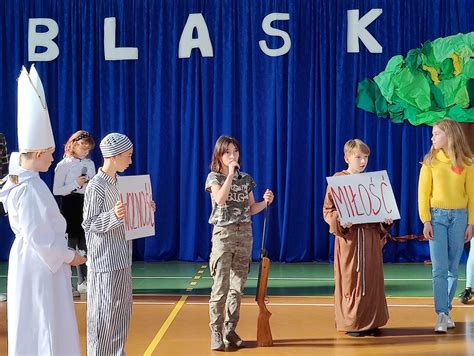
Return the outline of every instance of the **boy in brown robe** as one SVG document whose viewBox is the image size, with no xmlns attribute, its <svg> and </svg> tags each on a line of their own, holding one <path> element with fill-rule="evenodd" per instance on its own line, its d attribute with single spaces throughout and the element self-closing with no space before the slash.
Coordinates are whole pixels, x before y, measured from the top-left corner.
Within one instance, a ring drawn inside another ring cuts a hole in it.
<svg viewBox="0 0 474 356">
<path fill-rule="evenodd" d="M 349 223 L 343 226 L 339 222 L 338 214 L 332 196 L 328 190 L 324 199 L 323 213 L 325 221 L 329 224 L 329 230 L 335 237 L 334 258 L 335 302 L 336 330 L 345 332 L 351 336 L 374 336 L 378 334 L 378 328 L 386 324 L 389 317 L 384 291 L 383 259 L 382 252 L 392 222 L 389 218 L 382 223 L 370 223 L 353 225 Z M 335 174 L 335 176 L 362 173 L 366 168 L 370 151 L 369 147 L 362 141 L 357 139 L 347 141 L 344 147 L 344 156 L 348 169 Z"/>
</svg>

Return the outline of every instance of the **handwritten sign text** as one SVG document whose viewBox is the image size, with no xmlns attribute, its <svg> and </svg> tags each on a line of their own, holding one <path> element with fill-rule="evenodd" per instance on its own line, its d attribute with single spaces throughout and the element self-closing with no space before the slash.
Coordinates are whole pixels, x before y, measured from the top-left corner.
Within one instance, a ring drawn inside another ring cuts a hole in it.
<svg viewBox="0 0 474 356">
<path fill-rule="evenodd" d="M 155 234 L 155 230 L 154 211 L 151 204 L 152 200 L 152 195 L 151 184 L 149 175 L 141 175 L 137 176 L 131 176 L 119 177 L 118 183 L 121 200 L 126 206 L 126 214 L 124 220 L 125 231 L 127 240 L 156 235 Z"/>
<path fill-rule="evenodd" d="M 376 222 L 381 222 L 388 218 L 393 220 L 400 219 L 400 216 L 389 179 L 386 171 L 378 171 L 374 172 L 327 177 L 329 188 L 335 205 L 338 212 L 341 224 L 345 224 L 349 222 L 353 224 Z"/>
</svg>

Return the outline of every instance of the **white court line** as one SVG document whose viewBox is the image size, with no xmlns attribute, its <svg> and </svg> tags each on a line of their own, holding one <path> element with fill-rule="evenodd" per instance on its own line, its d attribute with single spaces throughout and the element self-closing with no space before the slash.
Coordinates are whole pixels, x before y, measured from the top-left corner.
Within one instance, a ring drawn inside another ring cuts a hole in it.
<svg viewBox="0 0 474 356">
<path fill-rule="evenodd" d="M 134 300 L 133 305 L 173 305 L 177 303 L 179 301 L 175 302 L 135 302 Z M 74 301 L 74 304 L 87 304 L 87 302 L 85 301 Z"/>
<path fill-rule="evenodd" d="M 285 307 L 292 306 L 315 307 L 334 307 L 334 303 L 270 303 L 266 304 L 271 307 L 275 306 L 276 307 L 284 306 Z M 390 304 L 389 302 L 388 307 L 401 308 L 405 307 L 408 308 L 434 308 L 433 304 Z M 174 305 L 179 301 L 173 302 L 142 302 L 134 301 L 133 304 L 136 305 Z M 192 302 L 186 301 L 185 304 L 192 305 L 197 305 L 208 306 L 208 302 Z M 453 305 L 453 308 L 472 308 L 472 305 Z M 243 302 L 242 305 L 251 306 L 256 306 L 256 303 Z M 86 304 L 86 301 L 74 301 L 74 304 Z M 403 297 L 408 299 L 412 297 Z"/>
<path fill-rule="evenodd" d="M 314 278 L 308 277 L 269 277 L 269 280 L 279 280 L 314 281 L 334 281 L 334 278 L 318 277 Z M 132 279 L 188 279 L 190 280 L 194 278 L 194 276 L 137 276 L 133 276 Z M 432 281 L 431 278 L 385 278 L 384 281 Z M 205 276 L 200 279 L 213 279 L 209 276 Z M 249 277 L 248 280 L 257 280 L 257 277 Z M 467 278 L 458 278 L 458 281 L 465 281 Z M 0 275 L 0 278 L 7 278 L 7 275 Z M 77 276 L 73 276 L 71 277 L 77 279 Z"/>
<path fill-rule="evenodd" d="M 133 276 L 132 279 L 193 279 L 193 276 L 190 277 L 186 276 Z M 7 278 L 7 275 L 0 275 L 0 278 Z M 70 277 L 73 278 L 77 279 L 77 276 L 74 275 Z"/>
<path fill-rule="evenodd" d="M 134 279 L 192 279 L 195 277 L 193 276 L 135 276 L 131 278 Z"/>
<path fill-rule="evenodd" d="M 334 279 L 332 278 L 318 277 L 314 278 L 308 277 L 269 277 L 269 280 L 299 280 L 306 281 L 304 280 L 311 281 L 334 281 Z M 431 283 L 432 279 L 430 278 L 410 278 L 404 279 L 406 278 L 384 278 L 384 281 L 430 281 Z M 255 277 L 249 277 L 248 280 L 256 280 L 259 278 Z M 458 281 L 464 281 L 467 279 L 463 278 L 458 278 Z M 212 277 L 201 277 L 204 279 L 212 279 Z"/>
<path fill-rule="evenodd" d="M 276 306 L 298 306 L 319 307 L 334 307 L 334 303 L 269 303 L 266 305 L 271 307 Z M 435 306 L 431 304 L 388 304 L 388 307 L 397 307 L 418 308 L 432 308 Z M 185 304 L 194 305 L 208 305 L 208 303 L 202 302 L 188 302 Z M 472 308 L 472 306 L 468 305 L 453 305 L 453 308 Z M 256 303 L 251 303 L 245 302 L 241 305 L 256 306 Z"/>
</svg>

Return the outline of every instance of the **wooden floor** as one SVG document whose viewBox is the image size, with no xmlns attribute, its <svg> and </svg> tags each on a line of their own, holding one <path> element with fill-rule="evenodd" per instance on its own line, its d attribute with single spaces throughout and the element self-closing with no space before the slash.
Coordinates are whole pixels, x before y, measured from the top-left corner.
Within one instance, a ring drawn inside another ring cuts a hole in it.
<svg viewBox="0 0 474 356">
<path fill-rule="evenodd" d="M 270 321 L 274 340 L 274 347 L 256 348 L 256 326 L 258 310 L 254 300 L 258 266 L 252 266 L 241 310 L 241 319 L 237 331 L 246 342 L 246 348 L 238 350 L 225 350 L 243 355 L 324 355 L 474 355 L 474 299 L 470 305 L 464 305 L 455 300 L 452 315 L 457 327 L 446 334 L 435 334 L 433 330 L 436 316 L 434 312 L 431 285 L 431 268 L 422 264 L 385 264 L 385 289 L 389 306 L 390 320 L 377 337 L 353 338 L 335 330 L 334 318 L 332 265 L 326 264 L 274 264 L 270 272 L 269 287 L 270 302 L 267 307 L 273 314 Z M 208 296 L 212 282 L 207 266 L 197 263 L 174 262 L 150 264 L 134 263 L 133 270 L 134 307 L 126 348 L 127 355 L 190 355 L 194 356 L 223 354 L 223 352 L 211 352 L 209 346 L 210 340 L 208 308 Z M 84 295 L 74 300 L 84 356 L 87 344 L 85 339 L 86 300 Z M 0 303 L 0 355 L 7 355 L 6 303 Z M 0 263 L 0 293 L 5 292 L 7 263 Z M 458 292 L 463 288 L 466 276 L 461 265 Z"/>
<path fill-rule="evenodd" d="M 433 329 L 435 318 L 431 298 L 388 298 L 390 317 L 389 322 L 378 337 L 353 338 L 335 331 L 333 300 L 328 297 L 272 297 L 268 306 L 272 313 L 271 324 L 274 341 L 274 347 L 256 348 L 256 321 L 258 310 L 252 297 L 246 297 L 243 301 L 238 332 L 246 342 L 247 348 L 238 350 L 226 350 L 244 355 L 378 355 L 474 355 L 474 305 L 455 305 L 452 315 L 456 323 L 456 328 L 445 335 L 434 334 Z M 134 300 L 133 315 L 126 350 L 128 355 L 211 355 L 224 353 L 210 351 L 209 346 L 208 310 L 207 297 L 193 296 L 184 297 L 178 296 L 136 296 Z M 81 337 L 82 350 L 85 355 L 85 318 L 86 306 L 84 300 L 76 300 L 75 304 Z M 0 355 L 6 355 L 6 303 L 0 303 Z M 164 329 L 165 321 L 171 322 L 163 336 L 155 346 L 151 344 L 159 332 Z M 173 319 L 170 315 L 177 307 L 178 301 L 185 301 Z"/>
</svg>

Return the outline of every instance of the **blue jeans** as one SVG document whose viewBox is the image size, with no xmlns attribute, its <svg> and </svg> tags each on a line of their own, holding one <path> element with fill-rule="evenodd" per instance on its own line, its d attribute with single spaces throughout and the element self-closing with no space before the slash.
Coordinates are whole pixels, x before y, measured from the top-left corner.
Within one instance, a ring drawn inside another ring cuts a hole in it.
<svg viewBox="0 0 474 356">
<path fill-rule="evenodd" d="M 467 209 L 442 209 L 434 208 L 431 209 L 433 233 L 434 239 L 429 241 L 431 259 L 432 263 L 432 271 L 434 298 L 436 314 L 443 313 L 448 314 L 452 307 L 451 303 L 456 291 L 458 275 L 458 268 L 464 245 L 464 236 L 467 226 Z"/>
</svg>

